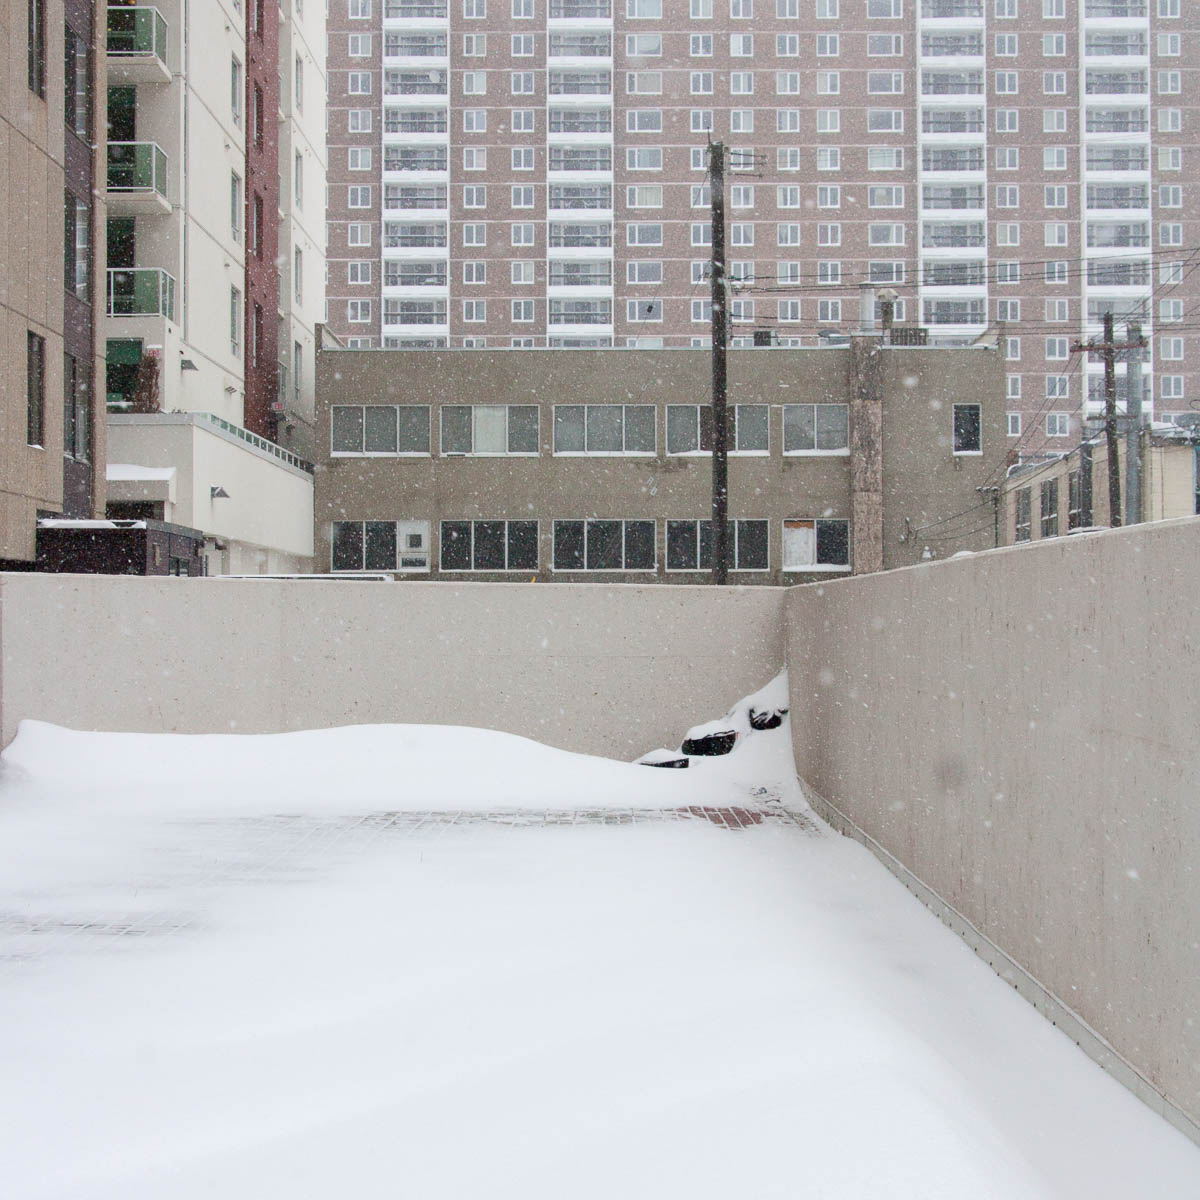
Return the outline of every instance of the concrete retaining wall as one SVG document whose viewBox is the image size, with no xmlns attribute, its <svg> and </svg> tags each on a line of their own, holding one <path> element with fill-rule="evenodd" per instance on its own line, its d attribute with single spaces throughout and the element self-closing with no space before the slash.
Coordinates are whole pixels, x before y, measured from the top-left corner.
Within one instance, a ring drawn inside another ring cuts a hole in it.
<svg viewBox="0 0 1200 1200">
<path fill-rule="evenodd" d="M 97 730 L 205 732 L 272 732 L 355 723 L 410 722 L 483 726 L 520 734 L 568 749 L 629 759 L 660 745 L 677 746 L 687 726 L 718 716 L 784 666 L 781 589 L 589 585 L 400 583 L 321 579 L 296 581 L 141 578 L 0 574 L 0 737 L 6 745 L 23 717 Z"/>
<path fill-rule="evenodd" d="M 1040 1007 L 1063 1018 L 1082 1043 L 1093 1029 L 1104 1040 L 1087 1048 L 1104 1061 L 1107 1043 L 1132 1069 L 1131 1086 L 1194 1137 L 1200 1137 L 1200 638 L 1195 614 L 1200 583 L 1200 518 L 1067 538 L 888 573 L 790 589 L 786 603 L 797 768 L 832 821 L 869 843 L 919 893 L 925 887 L 951 910 L 943 915 L 992 960 Z"/>
</svg>

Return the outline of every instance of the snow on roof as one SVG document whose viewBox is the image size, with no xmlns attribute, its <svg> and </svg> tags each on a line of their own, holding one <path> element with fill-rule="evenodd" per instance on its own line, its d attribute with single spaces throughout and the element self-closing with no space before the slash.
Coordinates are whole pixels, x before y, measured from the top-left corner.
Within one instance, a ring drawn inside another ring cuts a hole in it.
<svg viewBox="0 0 1200 1200">
<path fill-rule="evenodd" d="M 89 529 L 144 529 L 148 527 L 144 520 L 76 520 L 52 518 L 43 518 L 38 520 L 38 528 Z"/>
</svg>

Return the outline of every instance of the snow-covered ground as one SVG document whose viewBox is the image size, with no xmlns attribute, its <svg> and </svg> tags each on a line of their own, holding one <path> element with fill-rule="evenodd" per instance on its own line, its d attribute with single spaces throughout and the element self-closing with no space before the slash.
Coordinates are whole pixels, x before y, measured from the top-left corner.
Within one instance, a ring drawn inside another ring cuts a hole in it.
<svg viewBox="0 0 1200 1200">
<path fill-rule="evenodd" d="M 746 735 L 733 755 L 669 771 L 582 757 L 483 730 L 382 726 L 267 737 L 202 738 L 83 734 L 27 723 L 4 757 L 0 785 L 0 1194 L 21 1200 L 351 1198 L 572 1200 L 630 1198 L 1061 1200 L 1200 1196 L 1200 1152 L 1116 1084 L 1002 982 L 857 845 L 826 832 L 805 812 L 791 776 L 787 726 Z M 759 808 L 763 821 L 737 830 L 686 809 Z"/>
</svg>

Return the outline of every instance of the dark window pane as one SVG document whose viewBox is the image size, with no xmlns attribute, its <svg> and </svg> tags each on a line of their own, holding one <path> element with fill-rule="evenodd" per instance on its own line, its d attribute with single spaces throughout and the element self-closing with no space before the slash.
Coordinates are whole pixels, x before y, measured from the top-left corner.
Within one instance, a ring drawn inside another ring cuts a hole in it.
<svg viewBox="0 0 1200 1200">
<path fill-rule="evenodd" d="M 27 441 L 29 445 L 42 446 L 44 442 L 45 398 L 45 340 L 40 335 L 27 331 Z"/>
<path fill-rule="evenodd" d="M 398 438 L 398 450 L 402 453 L 411 453 L 428 454 L 430 449 L 429 427 L 430 423 L 430 410 L 427 405 L 401 406 L 398 410 L 399 433 Z"/>
<path fill-rule="evenodd" d="M 769 565 L 768 550 L 768 522 L 757 520 L 738 520 L 736 524 L 736 568 L 742 570 L 767 570 Z"/>
<path fill-rule="evenodd" d="M 508 415 L 508 453 L 538 453 L 538 426 L 539 411 L 537 406 L 527 405 L 509 406 Z"/>
<path fill-rule="evenodd" d="M 710 520 L 699 522 L 699 568 L 705 570 L 711 570 L 712 564 L 712 524 Z"/>
<path fill-rule="evenodd" d="M 332 541 L 332 569 L 336 571 L 341 570 L 360 570 L 363 562 L 363 527 L 361 522 L 334 522 Z"/>
<path fill-rule="evenodd" d="M 623 408 L 619 405 L 588 405 L 587 410 L 587 448 L 590 453 L 620 453 L 623 448 Z"/>
<path fill-rule="evenodd" d="M 815 405 L 816 449 L 821 450 L 833 450 L 846 449 L 848 445 L 848 406 L 835 404 Z"/>
<path fill-rule="evenodd" d="M 361 453 L 363 448 L 363 409 L 357 406 L 334 406 L 332 410 L 332 437 L 331 448 L 333 453 Z"/>
<path fill-rule="evenodd" d="M 63 402 L 63 453 L 67 456 L 74 456 L 76 437 L 77 391 L 77 360 L 69 354 L 64 354 L 63 383 L 64 387 Z"/>
<path fill-rule="evenodd" d="M 508 546 L 508 569 L 513 570 L 536 570 L 538 566 L 538 521 L 509 521 L 508 526 L 507 542 Z"/>
<path fill-rule="evenodd" d="M 688 570 L 697 568 L 696 523 L 692 521 L 667 521 L 667 570 Z"/>
<path fill-rule="evenodd" d="M 839 565 L 849 565 L 848 522 L 841 520 L 819 520 L 816 525 L 816 560 L 818 564 Z"/>
<path fill-rule="evenodd" d="M 593 520 L 587 522 L 587 539 L 586 562 L 587 570 L 612 570 L 621 568 L 623 555 L 622 521 Z"/>
<path fill-rule="evenodd" d="M 441 410 L 441 453 L 470 453 L 472 448 L 472 423 L 470 406 L 443 406 Z"/>
<path fill-rule="evenodd" d="M 441 547 L 440 564 L 442 570 L 468 570 L 471 566 L 471 522 L 461 521 L 444 521 L 441 526 Z"/>
<path fill-rule="evenodd" d="M 556 452 L 582 452 L 585 448 L 584 423 L 584 407 L 574 405 L 554 407 L 554 448 Z"/>
<path fill-rule="evenodd" d="M 797 451 L 812 450 L 816 448 L 814 420 L 814 405 L 784 405 L 784 451 Z"/>
<path fill-rule="evenodd" d="M 697 410 L 695 405 L 667 405 L 667 453 L 685 453 L 694 451 L 698 448 L 697 431 Z"/>
<path fill-rule="evenodd" d="M 627 521 L 625 525 L 625 552 L 624 565 L 627 570 L 646 570 L 653 569 L 655 562 L 655 529 L 653 521 Z"/>
<path fill-rule="evenodd" d="M 625 451 L 630 452 L 654 452 L 656 448 L 655 425 L 655 407 L 651 405 L 631 405 L 624 408 L 625 435 Z"/>
<path fill-rule="evenodd" d="M 473 565 L 475 570 L 505 570 L 505 521 L 475 521 L 474 526 L 474 546 Z"/>
<path fill-rule="evenodd" d="M 958 453 L 979 451 L 981 447 L 981 410 L 979 405 L 970 404 L 954 405 L 954 451 Z"/>
<path fill-rule="evenodd" d="M 395 568 L 397 544 L 396 535 L 396 525 L 392 522 L 376 522 L 365 522 L 365 565 L 367 570 L 391 570 Z"/>
<path fill-rule="evenodd" d="M 580 521 L 555 521 L 554 526 L 554 567 L 558 570 L 581 570 L 584 565 L 584 523 Z"/>
<path fill-rule="evenodd" d="M 736 421 L 736 449 L 740 451 L 764 451 L 768 450 L 769 425 L 769 406 L 764 404 L 740 405 L 735 407 Z"/>
<path fill-rule="evenodd" d="M 397 448 L 397 431 L 396 408 L 392 406 L 367 406 L 364 411 L 364 438 L 366 451 L 376 453 L 395 453 Z"/>
<path fill-rule="evenodd" d="M 713 429 L 714 425 L 712 408 L 708 405 L 700 405 L 698 409 L 700 437 L 700 450 L 710 452 L 713 448 Z"/>
</svg>

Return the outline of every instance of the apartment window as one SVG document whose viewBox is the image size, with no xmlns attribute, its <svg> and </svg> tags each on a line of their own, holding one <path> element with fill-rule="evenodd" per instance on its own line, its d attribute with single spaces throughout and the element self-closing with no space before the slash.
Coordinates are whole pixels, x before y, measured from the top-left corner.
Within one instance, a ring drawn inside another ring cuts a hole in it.
<svg viewBox="0 0 1200 1200">
<path fill-rule="evenodd" d="M 838 19 L 840 15 L 840 0 L 816 0 L 816 15 L 817 19 Z"/>
<path fill-rule="evenodd" d="M 903 132 L 903 110 L 875 109 L 869 109 L 867 114 L 868 120 L 868 131 L 874 133 Z"/>
<path fill-rule="evenodd" d="M 1158 309 L 1159 320 L 1163 323 L 1177 323 L 1183 320 L 1183 299 L 1160 299 Z"/>
<path fill-rule="evenodd" d="M 846 520 L 826 519 L 790 519 L 783 522 L 782 548 L 783 552 L 782 570 L 811 570 L 825 568 L 849 568 L 849 525 Z"/>
<path fill-rule="evenodd" d="M 511 264 L 510 278 L 513 285 L 532 285 L 535 281 L 535 264 L 531 261 L 516 261 Z"/>
<path fill-rule="evenodd" d="M 778 147 L 777 152 L 777 171 L 801 171 L 801 151 L 799 147 Z"/>
<path fill-rule="evenodd" d="M 534 169 L 534 147 L 516 147 L 511 150 L 511 170 L 516 171 L 530 171 Z"/>
<path fill-rule="evenodd" d="M 692 95 L 705 94 L 711 94 L 713 90 L 713 72 L 690 72 L 690 91 Z"/>
<path fill-rule="evenodd" d="M 1159 206 L 1163 208 L 1177 208 L 1182 207 L 1182 187 L 1178 185 L 1160 185 L 1158 191 L 1158 198 Z"/>
<path fill-rule="evenodd" d="M 1069 319 L 1069 300 L 1065 299 L 1046 299 L 1044 309 L 1045 321 L 1053 323 L 1066 323 Z"/>
<path fill-rule="evenodd" d="M 410 570 L 428 571 L 429 565 L 429 523 L 417 521 L 397 522 L 372 521 L 358 522 L 332 522 L 331 555 L 332 571 L 350 571 L 371 570 L 381 571 Z"/>
<path fill-rule="evenodd" d="M 657 95 L 662 93 L 662 86 L 663 74 L 659 71 L 632 71 L 626 73 L 626 93 L 633 95 Z"/>
<path fill-rule="evenodd" d="M 753 47 L 753 34 L 730 34 L 730 57 L 752 57 L 754 52 Z"/>
<path fill-rule="evenodd" d="M 510 77 L 511 91 L 512 95 L 532 95 L 535 90 L 533 72 L 512 72 Z"/>
<path fill-rule="evenodd" d="M 1068 280 L 1068 263 L 1064 260 L 1055 260 L 1044 263 L 1044 276 L 1046 284 L 1066 284 Z"/>
<path fill-rule="evenodd" d="M 443 405 L 441 409 L 441 454 L 446 455 L 454 454 L 473 455 L 536 455 L 539 451 L 538 405 Z"/>
<path fill-rule="evenodd" d="M 486 0 L 463 0 L 463 15 L 464 19 L 479 19 L 481 20 L 486 18 Z"/>
<path fill-rule="evenodd" d="M 362 209 L 371 207 L 372 195 L 372 188 L 368 186 L 351 186 L 348 190 L 348 207 L 352 209 Z M 256 205 L 261 205 L 260 198 L 256 196 Z"/>
<path fill-rule="evenodd" d="M 1067 129 L 1067 112 L 1063 109 L 1044 109 L 1043 114 L 1043 133 L 1065 133 Z"/>
<path fill-rule="evenodd" d="M 510 245 L 518 247 L 535 245 L 535 225 L 531 223 L 515 223 L 511 225 L 510 236 Z"/>
<path fill-rule="evenodd" d="M 627 263 L 627 283 L 634 285 L 655 284 L 661 284 L 663 280 L 663 263 L 659 260 L 635 260 Z"/>
<path fill-rule="evenodd" d="M 234 126 L 241 127 L 242 121 L 244 88 L 242 72 L 242 64 L 234 57 L 231 61 L 231 114 Z"/>
<path fill-rule="evenodd" d="M 817 149 L 817 169 L 821 171 L 840 170 L 840 147 L 823 147 Z M 791 207 L 799 207 L 798 201 L 797 203 Z"/>
<path fill-rule="evenodd" d="M 1160 394 L 1163 400 L 1184 400 L 1184 375 L 1161 375 Z"/>
<path fill-rule="evenodd" d="M 426 405 L 377 405 L 357 406 L 333 405 L 331 411 L 331 453 L 336 456 L 345 455 L 428 456 L 430 452 L 430 407 Z"/>
<path fill-rule="evenodd" d="M 997 321 L 1014 323 L 1020 320 L 1020 300 L 1003 299 L 997 301 L 996 308 Z"/>
<path fill-rule="evenodd" d="M 800 0 L 776 0 L 776 11 L 777 19 L 785 20 L 790 19 L 794 20 L 799 18 L 799 8 Z"/>
<path fill-rule="evenodd" d="M 981 437 L 981 406 L 977 404 L 954 404 L 953 409 L 953 449 L 955 454 L 973 454 L 982 452 Z"/>
<path fill-rule="evenodd" d="M 1157 53 L 1163 57 L 1179 56 L 1181 52 L 1181 36 L 1177 33 L 1159 33 L 1157 37 Z"/>
<path fill-rule="evenodd" d="M 670 571 L 710 570 L 712 563 L 712 521 L 668 520 L 666 524 L 667 559 L 666 569 Z M 734 570 L 769 570 L 768 537 L 768 522 L 764 520 L 740 520 L 728 522 L 727 543 L 730 561 Z"/>
<path fill-rule="evenodd" d="M 628 132 L 649 132 L 660 133 L 662 129 L 662 114 L 660 109 L 635 109 L 626 111 L 626 127 Z"/>
<path fill-rule="evenodd" d="M 1182 151 L 1180 147 L 1171 147 L 1161 146 L 1158 151 L 1158 166 L 1161 171 L 1178 171 L 1182 169 Z"/>
<path fill-rule="evenodd" d="M 713 440 L 712 408 L 707 405 L 684 405 L 667 405 L 667 454 L 711 454 Z M 729 415 L 728 445 L 730 450 L 737 453 L 766 453 L 769 449 L 769 405 L 733 405 L 727 410 Z"/>
<path fill-rule="evenodd" d="M 1019 170 L 1019 149 L 1015 147 L 996 147 L 995 152 L 995 166 L 997 170 Z"/>
<path fill-rule="evenodd" d="M 817 244 L 824 247 L 841 245 L 841 223 L 820 223 L 817 227 Z"/>
<path fill-rule="evenodd" d="M 1060 222 L 1049 222 L 1044 225 L 1044 245 L 1048 247 L 1067 246 L 1069 233 L 1067 224 Z"/>
<path fill-rule="evenodd" d="M 463 246 L 486 246 L 486 223 L 464 223 L 463 228 Z"/>
<path fill-rule="evenodd" d="M 1181 10 L 1181 0 L 1158 0 L 1157 11 L 1157 15 L 1161 18 L 1179 18 Z"/>
<path fill-rule="evenodd" d="M 661 185 L 637 185 L 626 187 L 626 203 L 628 208 L 661 208 L 663 204 L 663 189 Z"/>
<path fill-rule="evenodd" d="M 474 323 L 486 322 L 487 317 L 486 300 L 464 300 L 463 305 L 463 322 Z"/>
<path fill-rule="evenodd" d="M 1008 361 L 1020 361 L 1021 357 L 1021 340 L 1019 336 L 1010 336 L 1005 339 L 1005 359 Z M 1017 386 L 1019 392 L 1019 376 Z"/>
<path fill-rule="evenodd" d="M 750 20 L 753 16 L 753 0 L 730 0 L 730 15 L 731 19 L 741 19 Z"/>
<path fill-rule="evenodd" d="M 872 71 L 867 74 L 868 94 L 899 94 L 903 92 L 903 72 L 886 72 Z"/>
<path fill-rule="evenodd" d="M 626 34 L 626 53 L 628 57 L 657 57 L 662 55 L 662 34 Z"/>
<path fill-rule="evenodd" d="M 752 95 L 754 90 L 754 77 L 753 72 L 731 72 L 729 78 L 731 95 Z"/>
<path fill-rule="evenodd" d="M 1178 246 L 1183 244 L 1182 223 L 1159 223 L 1159 244 L 1165 246 Z"/>
<path fill-rule="evenodd" d="M 1069 412 L 1053 412 L 1047 414 L 1045 424 L 1047 437 L 1069 437 Z"/>
<path fill-rule="evenodd" d="M 600 455 L 651 454 L 656 453 L 655 407 L 651 405 L 598 404 L 594 405 L 555 405 L 554 410 L 554 454 Z"/>
<path fill-rule="evenodd" d="M 486 147 L 463 147 L 463 171 L 482 171 L 487 169 L 487 152 Z"/>
<path fill-rule="evenodd" d="M 1046 19 L 1061 19 L 1065 17 L 1065 10 L 1066 0 L 1043 0 L 1043 17 Z"/>
<path fill-rule="evenodd" d="M 534 208 L 535 191 L 533 186 L 523 185 L 511 187 L 511 208 Z"/>
<path fill-rule="evenodd" d="M 1159 338 L 1159 355 L 1162 360 L 1169 361 L 1181 361 L 1184 357 L 1184 342 L 1182 337 L 1172 336 Z"/>
<path fill-rule="evenodd" d="M 801 241 L 801 225 L 797 223 L 779 223 L 777 227 L 777 246 L 790 246 L 799 245 Z"/>
<path fill-rule="evenodd" d="M 1011 438 L 1020 437 L 1022 424 L 1022 414 L 1019 412 L 1008 412 L 1006 415 L 1006 430 L 1007 436 Z"/>
<path fill-rule="evenodd" d="M 352 133 L 364 133 L 371 132 L 373 127 L 373 115 L 371 109 L 350 109 L 348 113 L 348 131 Z"/>
<path fill-rule="evenodd" d="M 356 247 L 365 247 L 371 245 L 371 225 L 364 223 L 350 223 L 347 227 L 347 241 L 349 246 Z"/>
<path fill-rule="evenodd" d="M 347 280 L 349 284 L 369 284 L 372 280 L 372 263 L 368 261 L 352 261 L 347 264 Z"/>
<path fill-rule="evenodd" d="M 442 571 L 536 571 L 538 567 L 538 522 L 534 520 L 507 521 L 502 520 L 442 521 L 440 531 L 440 566 Z"/>
<path fill-rule="evenodd" d="M 474 186 L 464 186 L 463 191 L 463 208 L 486 208 L 487 202 L 487 191 L 486 186 L 476 185 Z"/>
<path fill-rule="evenodd" d="M 462 77 L 462 89 L 464 95 L 482 95 L 487 93 L 487 71 L 464 71 Z"/>
<path fill-rule="evenodd" d="M 868 151 L 868 169 L 873 171 L 880 170 L 897 170 L 903 168 L 903 149 L 888 147 L 870 147 Z"/>
<path fill-rule="evenodd" d="M 776 57 L 799 57 L 799 36 L 795 34 L 778 34 L 776 38 Z"/>
<path fill-rule="evenodd" d="M 1040 485 L 1040 530 L 1042 538 L 1047 538 L 1057 536 L 1059 531 L 1059 503 L 1058 480 L 1044 480 Z M 1047 422 L 1049 427 L 1049 417 Z"/>
<path fill-rule="evenodd" d="M 535 318 L 535 302 L 531 299 L 516 299 L 511 302 L 511 313 L 513 322 L 518 323 L 532 322 Z"/>
<path fill-rule="evenodd" d="M 255 147 L 260 150 L 263 148 L 265 125 L 264 98 L 261 87 L 256 83 L 253 87 L 251 97 L 252 102 L 251 123 L 251 133 Z"/>
<path fill-rule="evenodd" d="M 841 285 L 841 261 L 818 261 L 818 285 Z"/>
<path fill-rule="evenodd" d="M 372 302 L 368 300 L 349 300 L 347 307 L 348 322 L 353 323 L 370 323 L 372 312 Z"/>
<path fill-rule="evenodd" d="M 1042 49 L 1045 57 L 1060 57 L 1066 55 L 1066 35 L 1061 33 L 1048 33 L 1043 35 Z"/>
<path fill-rule="evenodd" d="M 840 53 L 840 39 L 838 34 L 818 34 L 817 39 L 817 57 L 837 57 Z"/>
<path fill-rule="evenodd" d="M 262 195 L 256 192 L 253 196 L 250 211 L 249 248 L 253 255 L 261 259 L 264 251 L 265 228 L 264 213 L 264 201 Z"/>
<path fill-rule="evenodd" d="M 44 446 L 45 430 L 45 406 L 46 372 L 45 338 L 31 331 L 27 332 L 27 445 L 39 447 Z M 44 95 L 44 73 L 42 79 Z"/>
<path fill-rule="evenodd" d="M 1015 223 L 996 223 L 996 245 L 1001 246 L 1017 246 L 1020 242 L 1020 225 Z"/>
<path fill-rule="evenodd" d="M 818 189 L 818 198 L 817 202 L 818 208 L 828 209 L 840 207 L 840 185 L 820 185 Z"/>
<path fill-rule="evenodd" d="M 817 72 L 816 79 L 816 91 L 818 95 L 834 95 L 840 93 L 840 72 L 835 71 L 831 72 Z"/>
<path fill-rule="evenodd" d="M 995 207 L 1000 208 L 1019 208 L 1019 188 L 1015 185 L 1000 185 L 995 188 Z"/>
<path fill-rule="evenodd" d="M 463 34 L 463 57 L 485 57 L 487 52 L 487 34 Z M 516 44 L 519 39 L 528 35 L 517 35 L 513 37 L 514 47 L 514 53 L 517 53 Z"/>
<path fill-rule="evenodd" d="M 588 519 L 584 520 L 555 520 L 553 527 L 553 566 L 556 571 L 591 571 L 614 570 L 651 571 L 655 569 L 655 525 L 654 521 Z"/>
<path fill-rule="evenodd" d="M 1045 341 L 1045 357 L 1049 360 L 1067 360 L 1069 353 L 1069 343 L 1067 337 L 1047 337 Z"/>
<path fill-rule="evenodd" d="M 1065 72 L 1044 72 L 1043 77 L 1043 93 L 1047 95 L 1065 95 L 1067 90 L 1067 77 Z"/>
<path fill-rule="evenodd" d="M 872 246 L 901 246 L 905 244 L 905 228 L 903 224 L 891 223 L 873 223 L 868 226 L 868 243 Z"/>
<path fill-rule="evenodd" d="M 713 36 L 709 34 L 692 34 L 690 38 L 690 57 L 711 57 L 713 52 Z"/>
<path fill-rule="evenodd" d="M 626 225 L 627 242 L 628 246 L 659 246 L 663 245 L 662 234 L 662 225 L 658 223 L 630 223 Z M 695 235 L 695 226 L 693 226 L 693 239 Z"/>
<path fill-rule="evenodd" d="M 1018 53 L 1018 38 L 1016 34 L 996 34 L 995 39 L 995 54 L 999 57 L 1016 57 Z"/>
<path fill-rule="evenodd" d="M 44 100 L 46 93 L 46 0 L 28 0 L 27 15 L 27 79 L 29 90 Z"/>
<path fill-rule="evenodd" d="M 303 257 L 302 250 L 298 247 L 293 250 L 293 290 L 295 302 L 299 305 L 303 300 Z"/>
<path fill-rule="evenodd" d="M 1021 542 L 1030 541 L 1032 536 L 1031 503 L 1032 490 L 1030 486 L 1016 491 L 1014 497 L 1014 542 Z"/>
<path fill-rule="evenodd" d="M 348 18 L 353 19 L 369 19 L 372 14 L 372 0 L 349 0 Z"/>
<path fill-rule="evenodd" d="M 997 109 L 995 115 L 995 125 L 997 133 L 1013 133 L 1018 131 L 1019 125 L 1019 115 L 1017 109 Z"/>
<path fill-rule="evenodd" d="M 534 15 L 534 7 L 533 0 L 512 0 L 511 11 L 513 19 L 532 19 Z"/>
<path fill-rule="evenodd" d="M 1159 95 L 1176 94 L 1181 93 L 1181 72 L 1177 70 L 1159 70 L 1157 74 L 1157 91 Z"/>
<path fill-rule="evenodd" d="M 235 287 L 231 287 L 230 295 L 229 318 L 231 346 L 231 352 L 234 357 L 240 356 L 242 329 L 242 302 L 240 290 Z"/>
<path fill-rule="evenodd" d="M 777 317 L 780 321 L 797 322 L 801 320 L 801 300 L 779 300 L 777 304 Z"/>
<path fill-rule="evenodd" d="M 871 186 L 867 188 L 868 208 L 899 208 L 904 206 L 904 187 L 898 186 Z"/>
<path fill-rule="evenodd" d="M 843 404 L 801 404 L 783 406 L 784 454 L 848 454 L 848 406 Z"/>
</svg>

